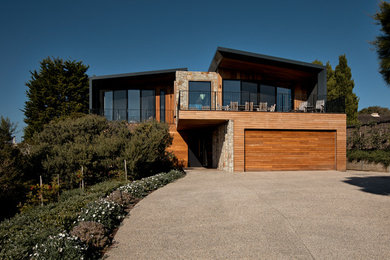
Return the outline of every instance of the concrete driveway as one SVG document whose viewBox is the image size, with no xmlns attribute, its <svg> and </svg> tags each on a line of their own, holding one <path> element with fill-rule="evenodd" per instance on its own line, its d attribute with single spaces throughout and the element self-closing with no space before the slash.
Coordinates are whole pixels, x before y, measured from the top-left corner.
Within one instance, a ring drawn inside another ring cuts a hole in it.
<svg viewBox="0 0 390 260">
<path fill-rule="evenodd" d="M 384 173 L 320 171 L 290 172 L 253 172 L 241 174 L 235 174 L 212 170 L 191 170 L 187 176 L 154 192 L 137 204 L 125 220 L 115 236 L 115 244 L 106 255 L 111 259 L 390 259 L 390 175 Z"/>
</svg>

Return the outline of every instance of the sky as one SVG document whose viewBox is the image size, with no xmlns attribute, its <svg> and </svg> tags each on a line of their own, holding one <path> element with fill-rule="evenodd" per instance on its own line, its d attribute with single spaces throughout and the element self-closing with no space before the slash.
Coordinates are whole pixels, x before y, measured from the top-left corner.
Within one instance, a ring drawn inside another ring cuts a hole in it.
<svg viewBox="0 0 390 260">
<path fill-rule="evenodd" d="M 359 109 L 376 105 L 390 108 L 390 88 L 386 85 L 378 71 L 378 57 L 371 42 L 380 34 L 380 28 L 371 17 L 378 11 L 379 0 L 306 0 L 208 1 L 182 1 L 121 0 L 104 1 L 96 0 L 40 1 L 0 0 L 0 115 L 8 118 L 18 126 L 17 138 L 20 142 L 25 125 L 23 112 L 27 88 L 25 83 L 31 79 L 30 71 L 39 70 L 39 62 L 46 57 L 55 57 L 80 61 L 89 66 L 88 75 L 104 75 L 186 67 L 193 71 L 207 71 L 214 54 L 218 46 L 307 62 L 311 62 L 317 59 L 325 63 L 329 61 L 333 68 L 338 64 L 338 55 L 346 54 L 355 84 L 354 91 L 360 99 Z"/>
</svg>

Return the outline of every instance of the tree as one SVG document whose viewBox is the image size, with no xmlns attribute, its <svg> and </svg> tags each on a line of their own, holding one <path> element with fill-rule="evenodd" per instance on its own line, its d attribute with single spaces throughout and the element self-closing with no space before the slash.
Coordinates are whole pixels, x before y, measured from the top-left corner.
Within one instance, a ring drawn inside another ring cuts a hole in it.
<svg viewBox="0 0 390 260">
<path fill-rule="evenodd" d="M 334 73 L 336 90 L 338 97 L 345 97 L 345 108 L 347 116 L 347 124 L 357 124 L 357 115 L 358 105 L 359 99 L 353 91 L 354 85 L 354 80 L 352 79 L 352 75 L 351 70 L 347 63 L 346 55 L 339 55 L 339 63 L 336 67 Z"/>
<path fill-rule="evenodd" d="M 379 4 L 380 11 L 375 14 L 374 18 L 377 22 L 377 24 L 381 26 L 381 30 L 382 34 L 376 37 L 376 40 L 372 43 L 375 45 L 376 49 L 380 62 L 380 67 L 379 71 L 387 84 L 390 85 L 390 3 L 383 1 Z"/>
<path fill-rule="evenodd" d="M 63 61 L 62 59 L 48 57 L 40 62 L 40 70 L 31 72 L 31 79 L 25 84 L 28 88 L 27 93 L 28 101 L 26 101 L 24 111 L 25 117 L 24 121 L 27 125 L 24 131 L 24 138 L 28 140 L 32 137 L 34 133 L 42 130 L 44 125 L 56 118 L 62 117 L 76 113 L 88 113 L 89 91 L 89 86 L 88 77 L 86 73 L 89 67 L 85 65 L 80 61 L 70 60 Z"/>
<path fill-rule="evenodd" d="M 0 213 L 0 220 L 5 217 L 11 217 L 17 210 L 17 204 L 24 199 L 25 191 L 25 184 L 26 178 L 25 171 L 26 163 L 24 157 L 16 146 L 12 142 L 14 132 L 16 128 L 14 124 L 10 122 L 10 120 L 1 116 L 0 119 L 0 205 L 3 210 Z"/>
<path fill-rule="evenodd" d="M 334 71 L 332 68 L 328 60 L 326 64 L 327 72 L 327 97 L 328 103 L 334 106 L 340 106 L 336 103 L 343 102 L 342 107 L 345 108 L 345 112 L 347 115 L 347 124 L 353 124 L 357 123 L 357 112 L 359 99 L 353 91 L 354 85 L 354 80 L 352 79 L 352 75 L 351 70 L 347 63 L 346 55 L 339 55 L 339 62 Z M 324 64 L 321 61 L 316 60 L 312 63 L 322 65 Z M 332 101 L 336 101 L 333 105 Z"/>
<path fill-rule="evenodd" d="M 390 109 L 385 107 L 375 106 L 371 106 L 360 110 L 358 113 L 359 115 L 363 115 L 365 114 L 369 115 L 373 113 L 377 113 L 382 116 L 389 115 L 390 115 Z"/>
</svg>

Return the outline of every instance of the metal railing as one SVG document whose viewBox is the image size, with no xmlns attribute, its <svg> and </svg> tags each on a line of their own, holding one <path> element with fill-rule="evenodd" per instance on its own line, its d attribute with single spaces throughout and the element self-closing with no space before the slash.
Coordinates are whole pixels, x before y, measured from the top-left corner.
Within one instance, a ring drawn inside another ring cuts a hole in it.
<svg viewBox="0 0 390 260">
<path fill-rule="evenodd" d="M 231 92 L 209 91 L 185 91 L 181 90 L 178 94 L 178 110 L 214 110 L 237 111 L 251 111 L 274 112 L 308 112 L 331 113 L 345 113 L 345 99 L 341 98 L 330 100 L 325 96 L 310 95 L 310 97 L 280 93 L 273 95 L 268 95 L 260 93 L 248 92 Z"/>
<path fill-rule="evenodd" d="M 103 116 L 107 118 L 107 120 L 114 121 L 114 120 L 121 121 L 126 121 L 130 123 L 138 123 L 150 120 L 155 120 L 168 123 L 169 125 L 174 123 L 174 110 L 165 110 L 157 111 L 154 109 L 91 109 L 90 113 L 99 115 Z"/>
</svg>

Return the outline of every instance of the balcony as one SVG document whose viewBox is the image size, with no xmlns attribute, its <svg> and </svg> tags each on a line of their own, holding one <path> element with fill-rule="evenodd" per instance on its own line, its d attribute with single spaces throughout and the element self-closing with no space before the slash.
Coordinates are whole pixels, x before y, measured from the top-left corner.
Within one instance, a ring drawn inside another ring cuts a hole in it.
<svg viewBox="0 0 390 260">
<path fill-rule="evenodd" d="M 201 111 L 231 111 L 276 112 L 331 113 L 345 113 L 345 99 L 341 98 L 332 100 L 327 100 L 326 96 L 311 95 L 310 97 L 281 93 L 261 94 L 253 92 L 230 92 L 208 91 L 183 91 L 183 90 L 178 93 L 178 110 L 182 110 L 186 111 L 190 110 Z"/>
</svg>

